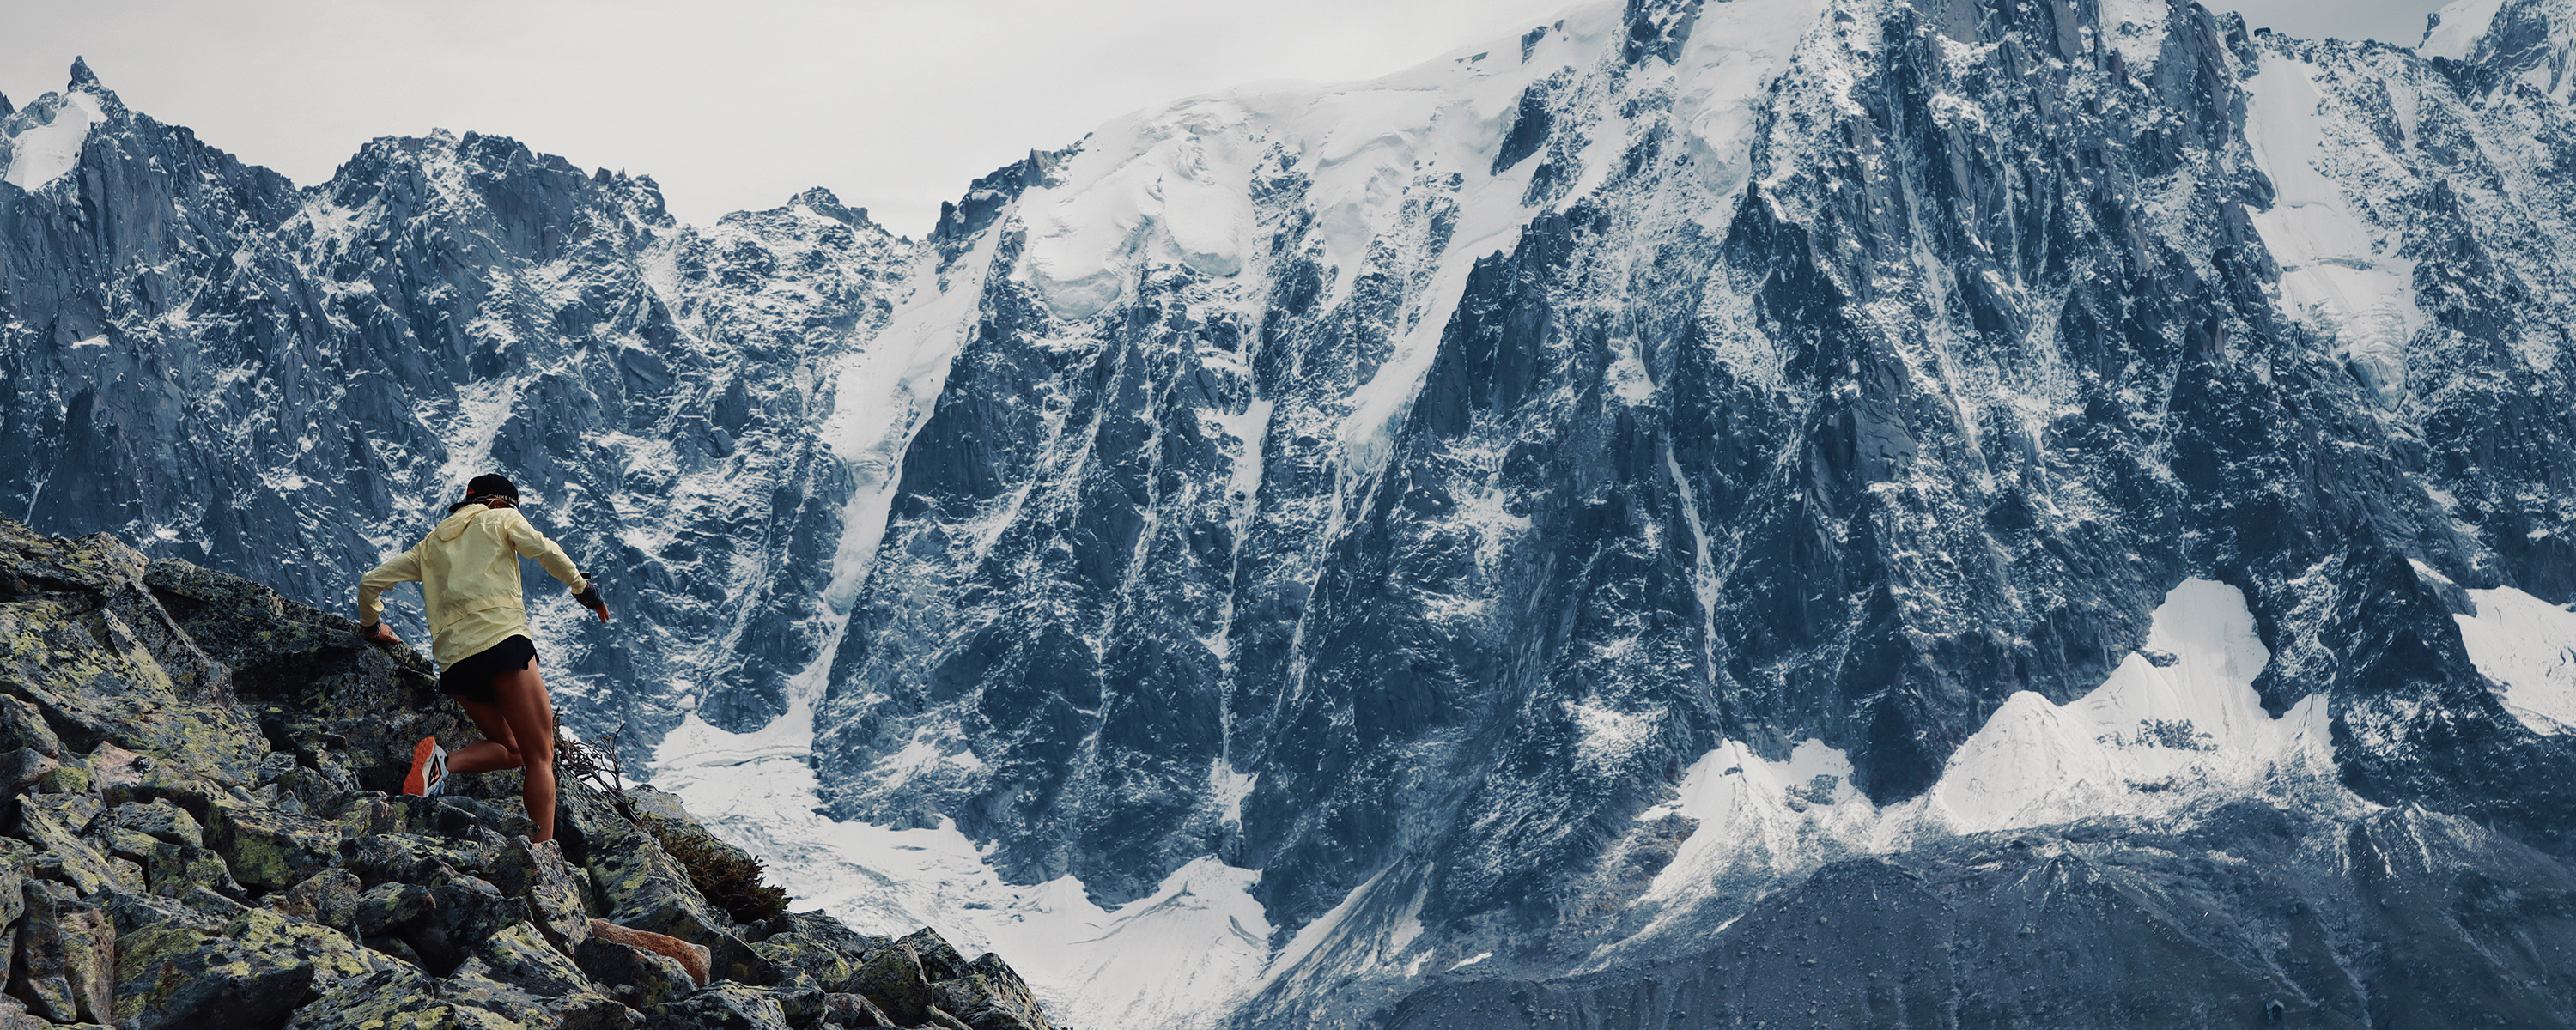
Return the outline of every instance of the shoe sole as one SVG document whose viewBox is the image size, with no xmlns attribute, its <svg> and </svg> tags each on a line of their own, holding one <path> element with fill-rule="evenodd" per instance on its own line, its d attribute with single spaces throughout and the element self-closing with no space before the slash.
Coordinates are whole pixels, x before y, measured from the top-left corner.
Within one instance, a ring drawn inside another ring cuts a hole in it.
<svg viewBox="0 0 2576 1030">
<path fill-rule="evenodd" d="M 427 777 L 437 746 L 434 736 L 420 741 L 416 746 L 410 768 L 402 788 L 404 795 L 427 796 Z"/>
</svg>

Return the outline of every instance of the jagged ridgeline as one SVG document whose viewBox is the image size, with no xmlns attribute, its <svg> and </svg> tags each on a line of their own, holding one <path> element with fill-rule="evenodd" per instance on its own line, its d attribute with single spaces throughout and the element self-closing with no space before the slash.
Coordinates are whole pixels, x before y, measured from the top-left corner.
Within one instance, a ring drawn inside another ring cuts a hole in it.
<svg viewBox="0 0 2576 1030">
<path fill-rule="evenodd" d="M 402 742 L 423 735 L 470 736 L 418 655 L 359 641 L 352 621 L 308 608 L 253 582 L 142 554 L 109 537 L 47 538 L 0 518 L 0 821 L 0 951 L 10 965 L 0 1027 L 109 1023 L 124 1030 L 356 1030 L 387 1027 L 560 1030 L 656 1027 L 740 1030 L 871 1026 L 987 1030 L 1050 1030 L 1033 996 L 998 955 L 969 961 L 928 929 L 900 940 L 856 933 L 821 913 L 770 914 L 747 923 L 700 895 L 698 866 L 725 849 L 669 797 L 640 787 L 615 796 L 575 782 L 564 786 L 558 841 L 531 845 L 513 774 L 455 778 L 472 793 L 431 799 L 389 795 L 404 774 Z"/>
<path fill-rule="evenodd" d="M 49 532 L 114 531 L 149 552 L 252 575 L 299 601 L 342 610 L 358 572 L 416 541 L 473 474 L 506 469 L 544 528 L 605 583 L 625 633 L 580 627 L 551 595 L 533 599 L 558 701 L 583 726 L 637 725 L 625 739 L 649 742 L 699 698 L 721 724 L 756 723 L 779 710 L 782 679 L 809 661 L 851 475 L 812 432 L 828 410 L 828 370 L 889 307 L 885 293 L 911 248 L 821 190 L 701 229 L 673 226 L 651 178 L 582 170 L 509 139 L 467 133 L 373 140 L 324 184 L 303 189 L 129 108 L 82 65 L 67 87 L 7 116 L 0 179 L 0 511 Z M 416 604 L 393 604 L 398 629 L 420 628 Z"/>
</svg>

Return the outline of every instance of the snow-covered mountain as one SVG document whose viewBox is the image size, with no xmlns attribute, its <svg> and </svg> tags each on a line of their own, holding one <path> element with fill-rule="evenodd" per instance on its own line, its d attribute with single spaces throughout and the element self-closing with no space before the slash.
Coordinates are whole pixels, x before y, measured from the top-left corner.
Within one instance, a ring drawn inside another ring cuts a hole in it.
<svg viewBox="0 0 2576 1030">
<path fill-rule="evenodd" d="M 473 474 L 502 467 L 520 484 L 536 520 L 605 581 L 625 625 L 600 629 L 550 590 L 533 610 L 559 653 L 552 676 L 587 729 L 608 730 L 631 717 L 649 738 L 695 702 L 728 726 L 779 712 L 784 678 L 810 660 L 851 473 L 812 434 L 830 404 L 829 368 L 886 315 L 912 249 L 820 190 L 701 230 L 672 226 L 651 179 L 581 170 L 497 136 L 374 140 L 325 184 L 301 189 L 127 108 L 82 65 L 68 86 L 0 122 L 0 466 L 0 507 L 51 532 L 115 531 L 164 553 L 257 576 L 305 600 L 345 609 L 356 573 L 411 542 Z M 417 611 L 396 605 L 396 626 L 417 631 Z"/>
<path fill-rule="evenodd" d="M 2576 16 L 2561 0 L 2465 0 L 2442 11 L 2421 47 L 2293 40 L 2165 0 L 1625 0 L 1364 84 L 1248 87 L 1135 114 L 977 181 L 925 241 L 896 240 L 820 193 L 702 230 L 671 226 L 649 180 L 594 174 L 485 136 L 378 141 L 326 185 L 301 190 L 126 110 L 88 76 L 0 122 L 1 429 L 0 502 L 54 531 L 114 528 L 324 601 L 483 464 L 510 469 L 636 615 L 617 630 L 546 624 L 578 725 L 656 737 L 657 778 L 855 925 L 919 923 L 1006 954 L 1074 1025 L 1471 1027 L 2464 1025 L 2576 1023 L 2576 458 L 2575 122 L 2565 75 Z"/>
</svg>

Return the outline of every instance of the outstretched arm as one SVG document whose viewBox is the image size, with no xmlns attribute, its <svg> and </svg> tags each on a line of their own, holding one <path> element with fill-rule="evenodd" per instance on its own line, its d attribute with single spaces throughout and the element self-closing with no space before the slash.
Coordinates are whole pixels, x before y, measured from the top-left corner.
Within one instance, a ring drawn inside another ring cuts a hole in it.
<svg viewBox="0 0 2576 1030">
<path fill-rule="evenodd" d="M 608 619 L 607 610 L 593 586 L 561 548 L 534 528 L 523 516 L 511 511 L 512 516 L 507 527 L 510 542 L 520 555 L 534 559 L 550 574 L 576 591 L 575 599 L 594 612 L 603 622 Z"/>
<path fill-rule="evenodd" d="M 389 629 L 381 624 L 382 607 L 381 593 L 397 583 L 421 580 L 419 561 L 415 551 L 406 551 L 369 572 L 362 578 L 358 599 L 360 631 L 372 639 L 389 642 L 395 639 Z"/>
</svg>

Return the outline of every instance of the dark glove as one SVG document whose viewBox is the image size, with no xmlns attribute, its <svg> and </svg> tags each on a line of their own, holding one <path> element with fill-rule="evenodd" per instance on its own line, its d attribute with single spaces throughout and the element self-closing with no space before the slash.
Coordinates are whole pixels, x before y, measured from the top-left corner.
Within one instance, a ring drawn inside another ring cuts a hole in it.
<svg viewBox="0 0 2576 1030">
<path fill-rule="evenodd" d="M 586 608 L 596 609 L 604 607 L 604 601 L 599 592 L 598 583 L 593 579 L 585 579 L 584 588 L 572 596 L 576 602 Z"/>
</svg>

